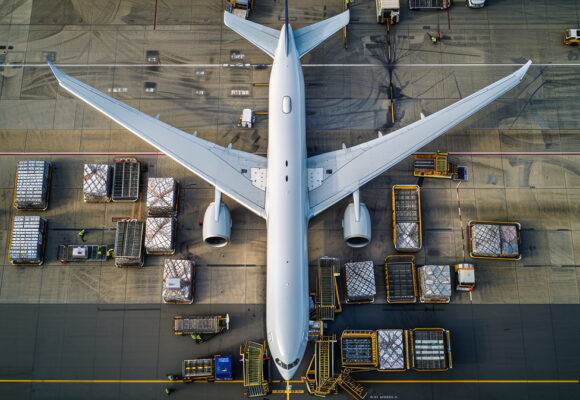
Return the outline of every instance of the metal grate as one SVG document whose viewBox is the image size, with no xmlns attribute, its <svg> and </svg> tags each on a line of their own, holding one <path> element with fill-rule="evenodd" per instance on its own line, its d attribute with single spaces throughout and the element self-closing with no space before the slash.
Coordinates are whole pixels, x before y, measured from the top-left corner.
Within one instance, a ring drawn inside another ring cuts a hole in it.
<svg viewBox="0 0 580 400">
<path fill-rule="evenodd" d="M 144 226 L 145 225 L 141 222 L 134 220 L 130 221 L 123 221 L 117 222 L 116 236 L 115 241 L 115 266 L 143 266 L 142 253 Z"/>
<path fill-rule="evenodd" d="M 401 263 L 393 264 L 387 263 L 386 269 L 387 271 L 387 302 L 416 302 L 416 294 L 414 274 L 414 264 L 410 262 L 408 263 Z"/>
<path fill-rule="evenodd" d="M 139 189 L 140 163 L 135 159 L 115 159 L 114 170 L 113 184 L 112 201 L 137 201 L 139 197 Z"/>
<path fill-rule="evenodd" d="M 425 370 L 439 370 L 447 368 L 446 351 L 445 347 L 444 332 L 443 330 L 413 330 L 414 365 L 416 369 Z"/>
</svg>

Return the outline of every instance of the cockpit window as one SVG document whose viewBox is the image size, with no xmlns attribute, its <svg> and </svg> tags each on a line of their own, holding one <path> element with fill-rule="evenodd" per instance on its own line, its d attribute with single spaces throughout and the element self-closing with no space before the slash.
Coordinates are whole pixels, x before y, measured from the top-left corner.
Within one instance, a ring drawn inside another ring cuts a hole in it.
<svg viewBox="0 0 580 400">
<path fill-rule="evenodd" d="M 289 370 L 297 366 L 300 360 L 298 359 L 297 359 L 293 362 L 289 364 L 287 364 L 283 362 L 278 358 L 275 359 L 276 364 L 283 368 L 284 369 Z"/>
<path fill-rule="evenodd" d="M 285 114 L 289 114 L 291 111 L 292 110 L 291 99 L 289 96 L 284 96 L 283 99 L 282 105 L 282 109 Z"/>
</svg>

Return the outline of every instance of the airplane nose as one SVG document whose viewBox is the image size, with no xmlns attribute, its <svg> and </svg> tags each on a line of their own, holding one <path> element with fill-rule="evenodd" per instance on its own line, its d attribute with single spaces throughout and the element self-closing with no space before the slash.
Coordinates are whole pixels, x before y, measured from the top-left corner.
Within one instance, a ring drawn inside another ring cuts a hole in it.
<svg viewBox="0 0 580 400">
<path fill-rule="evenodd" d="M 281 374 L 283 379 L 287 381 L 291 379 L 293 375 L 294 374 L 287 370 L 283 370 L 279 369 L 280 374 Z"/>
</svg>

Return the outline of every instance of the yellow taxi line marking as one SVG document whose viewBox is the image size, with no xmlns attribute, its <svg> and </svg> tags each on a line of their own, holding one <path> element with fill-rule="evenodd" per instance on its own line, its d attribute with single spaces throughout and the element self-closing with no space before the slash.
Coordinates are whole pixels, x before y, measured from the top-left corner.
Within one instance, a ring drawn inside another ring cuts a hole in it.
<svg viewBox="0 0 580 400">
<path fill-rule="evenodd" d="M 356 383 L 532 383 L 573 383 L 578 384 L 580 381 L 578 380 L 357 380 Z"/>
</svg>

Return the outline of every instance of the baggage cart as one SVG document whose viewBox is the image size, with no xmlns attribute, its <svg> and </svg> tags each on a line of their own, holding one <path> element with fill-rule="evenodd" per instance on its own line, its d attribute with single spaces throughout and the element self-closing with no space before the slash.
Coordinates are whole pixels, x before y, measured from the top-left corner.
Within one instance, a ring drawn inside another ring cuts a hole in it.
<svg viewBox="0 0 580 400">
<path fill-rule="evenodd" d="M 402 303 L 416 303 L 417 299 L 416 270 L 414 262 L 415 257 L 412 255 L 390 255 L 385 258 L 385 268 L 386 290 L 387 302 L 391 304 Z"/>
<path fill-rule="evenodd" d="M 416 185 L 395 185 L 392 189 L 393 230 L 393 238 L 396 251 L 404 252 L 416 252 L 420 250 L 422 246 L 422 231 L 421 216 L 420 187 Z"/>
</svg>

